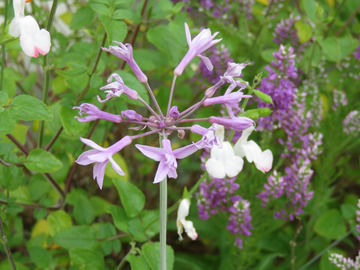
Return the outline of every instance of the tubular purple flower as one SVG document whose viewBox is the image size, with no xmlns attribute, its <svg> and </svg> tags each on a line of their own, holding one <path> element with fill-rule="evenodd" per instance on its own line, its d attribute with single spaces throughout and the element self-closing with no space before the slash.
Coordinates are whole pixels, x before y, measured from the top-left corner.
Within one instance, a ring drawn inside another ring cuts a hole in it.
<svg viewBox="0 0 360 270">
<path fill-rule="evenodd" d="M 103 48 L 104 51 L 109 52 L 114 55 L 127 62 L 130 67 L 136 76 L 138 80 L 142 83 L 147 83 L 148 80 L 147 77 L 142 71 L 134 59 L 133 54 L 133 50 L 132 45 L 128 43 L 124 44 L 120 42 L 114 41 L 115 43 L 119 45 L 120 46 L 110 46 L 109 49 Z"/>
<path fill-rule="evenodd" d="M 173 106 L 170 108 L 169 115 L 169 116 L 176 120 L 177 119 L 179 118 L 180 114 L 177 106 Z"/>
<path fill-rule="evenodd" d="M 239 117 L 227 118 L 211 116 L 209 119 L 210 122 L 213 123 L 219 124 L 236 131 L 240 131 L 244 130 L 248 128 L 252 125 L 254 125 L 254 121 L 247 117 Z"/>
<path fill-rule="evenodd" d="M 84 103 L 79 106 L 74 106 L 73 109 L 79 109 L 79 113 L 80 117 L 75 116 L 76 119 L 81 122 L 86 122 L 93 121 L 99 119 L 105 120 L 117 123 L 120 123 L 122 120 L 121 116 L 105 112 L 99 109 L 99 108 L 92 104 L 86 103 Z M 87 114 L 87 116 L 82 117 L 83 114 Z"/>
<path fill-rule="evenodd" d="M 249 95 L 244 95 L 241 91 L 237 91 L 239 92 L 236 92 L 221 96 L 210 98 L 205 99 L 204 103 L 203 104 L 204 106 L 208 106 L 216 104 L 222 104 L 232 106 L 238 106 L 238 105 L 242 98 L 250 98 L 253 96 Z"/>
<path fill-rule="evenodd" d="M 98 145 L 94 142 L 88 139 L 80 138 L 83 143 L 94 149 L 89 150 L 81 154 L 75 162 L 81 165 L 88 165 L 92 163 L 95 163 L 93 170 L 93 178 L 97 180 L 97 183 L 100 189 L 102 189 L 105 170 L 107 164 L 109 160 L 113 168 L 119 175 L 123 176 L 125 174 L 118 164 L 113 160 L 112 156 L 128 145 L 132 142 L 131 136 L 125 136 L 120 140 L 116 143 L 107 148 L 104 148 Z"/>
<path fill-rule="evenodd" d="M 208 57 L 202 55 L 202 53 L 222 40 L 220 39 L 213 40 L 218 33 L 218 32 L 212 35 L 210 29 L 204 29 L 193 39 L 191 39 L 190 31 L 186 22 L 185 24 L 185 31 L 187 42 L 189 47 L 188 51 L 184 57 L 175 69 L 174 72 L 175 75 L 180 76 L 183 72 L 186 66 L 190 63 L 193 58 L 197 56 L 201 58 L 201 59 L 209 70 L 213 70 L 213 66 Z"/>
<path fill-rule="evenodd" d="M 211 148 L 215 145 L 219 145 L 220 143 L 220 139 L 216 136 L 215 131 L 215 127 L 214 125 L 207 129 L 199 125 L 193 125 L 191 128 L 191 132 L 199 134 L 203 136 L 203 138 L 197 142 L 193 144 L 197 147 L 200 149 L 205 148 Z"/>
<path fill-rule="evenodd" d="M 236 84 L 234 78 L 240 78 L 242 74 L 242 70 L 248 65 L 247 63 L 243 63 L 239 64 L 237 63 L 229 62 L 227 68 L 227 69 L 222 78 L 227 82 L 231 84 Z"/>
<path fill-rule="evenodd" d="M 130 120 L 141 121 L 143 120 L 143 116 L 137 113 L 136 111 L 132 110 L 125 110 L 121 112 L 121 115 L 122 117 Z"/>
<path fill-rule="evenodd" d="M 108 90 L 104 92 L 106 93 L 106 97 L 103 101 L 98 95 L 97 97 L 98 101 L 102 103 L 103 103 L 114 97 L 120 97 L 123 93 L 127 95 L 130 98 L 134 100 L 138 99 L 138 95 L 136 91 L 126 86 L 119 74 L 114 73 L 109 76 L 108 81 L 107 79 L 108 84 L 100 88 L 100 90 Z M 113 79 L 115 79 L 114 83 Z"/>
<path fill-rule="evenodd" d="M 141 153 L 150 158 L 156 161 L 159 161 L 159 165 L 153 183 L 158 183 L 164 180 L 167 175 L 170 178 L 177 178 L 177 173 L 176 171 L 177 167 L 177 163 L 176 159 L 182 159 L 192 154 L 198 150 L 198 149 L 195 145 L 191 144 L 187 146 L 173 150 L 172 149 L 170 140 L 166 139 L 162 139 L 162 148 L 154 147 L 143 145 L 137 144 L 135 145 Z"/>
</svg>

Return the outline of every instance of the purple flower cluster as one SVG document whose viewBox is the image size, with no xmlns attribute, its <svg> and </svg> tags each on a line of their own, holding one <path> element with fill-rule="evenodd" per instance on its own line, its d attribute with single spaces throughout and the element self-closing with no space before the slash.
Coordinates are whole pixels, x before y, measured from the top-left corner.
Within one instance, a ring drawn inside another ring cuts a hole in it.
<svg viewBox="0 0 360 270">
<path fill-rule="evenodd" d="M 360 60 L 360 44 L 355 51 L 354 53 L 353 51 L 353 55 L 355 59 Z"/>
<path fill-rule="evenodd" d="M 295 27 L 295 22 L 300 18 L 295 18 L 292 14 L 289 18 L 281 20 L 281 22 L 276 26 L 275 31 L 273 34 L 274 36 L 274 42 L 280 45 L 283 44 L 290 42 L 294 48 L 296 48 L 300 45 L 299 40 L 297 35 L 297 31 Z"/>
<path fill-rule="evenodd" d="M 345 92 L 335 89 L 333 91 L 333 103 L 332 108 L 335 112 L 339 106 L 346 106 L 348 102 L 347 99 Z"/>
<path fill-rule="evenodd" d="M 360 265 L 360 251 L 355 259 L 355 261 L 350 258 L 347 258 L 340 254 L 334 253 L 330 254 L 329 259 L 329 261 L 336 265 L 336 266 L 342 270 L 355 270 L 359 269 Z"/>
<path fill-rule="evenodd" d="M 230 214 L 227 226 L 228 231 L 236 236 L 235 243 L 239 248 L 242 248 L 242 236 L 251 236 L 251 227 L 250 203 L 239 196 L 235 195 L 235 191 L 239 188 L 239 184 L 235 183 L 235 178 L 227 178 L 223 179 L 213 178 L 209 181 L 205 181 L 201 183 L 199 192 L 197 196 L 199 212 L 199 217 L 204 220 L 209 219 L 211 215 L 216 215 L 221 212 L 224 213 L 226 212 Z"/>
<path fill-rule="evenodd" d="M 280 125 L 283 123 L 282 119 L 287 118 L 288 110 L 291 107 L 295 100 L 296 96 L 298 80 L 298 71 L 295 66 L 295 62 L 294 60 L 295 56 L 293 48 L 288 49 L 281 45 L 279 52 L 275 52 L 274 55 L 275 60 L 271 62 L 272 63 L 264 68 L 270 73 L 267 77 L 263 78 L 259 87 L 259 90 L 271 96 L 274 104 L 272 105 L 259 100 L 259 107 L 270 107 L 273 111 L 272 115 L 268 117 L 262 118 L 259 120 L 258 125 L 260 129 L 266 129 L 270 130 L 277 127 L 273 125 L 276 123 Z"/>
<path fill-rule="evenodd" d="M 306 110 L 306 92 L 299 93 L 296 87 L 298 83 L 297 80 L 298 76 L 294 61 L 295 56 L 292 49 L 287 50 L 281 45 L 280 52 L 274 53 L 275 61 L 265 68 L 269 71 L 269 75 L 263 79 L 259 89 L 272 97 L 274 105 L 271 105 L 260 102 L 261 106 L 271 107 L 273 111 L 272 115 L 266 118 L 260 119 L 259 126 L 263 129 L 272 130 L 276 128 L 280 128 L 285 132 L 285 137 L 279 139 L 279 143 L 284 146 L 284 150 L 281 156 L 285 162 L 284 174 L 280 175 L 276 172 L 268 178 L 267 182 L 264 186 L 265 190 L 257 196 L 262 200 L 264 206 L 272 199 L 276 199 L 283 196 L 287 198 L 285 205 L 283 205 L 281 210 L 275 212 L 275 217 L 280 218 L 293 220 L 295 216 L 303 213 L 303 209 L 312 197 L 314 192 L 309 191 L 309 185 L 313 172 L 311 169 L 311 161 L 316 159 L 320 152 L 320 148 L 322 141 L 322 135 L 317 133 L 310 132 L 309 129 L 312 125 L 311 111 Z"/>
<path fill-rule="evenodd" d="M 349 113 L 348 114 L 345 118 L 343 122 L 343 128 L 345 133 L 354 136 L 358 136 L 360 133 L 360 113 L 358 110 L 354 110 Z"/>
<path fill-rule="evenodd" d="M 207 69 L 206 65 L 201 61 L 198 66 L 198 69 L 194 78 L 196 78 L 196 81 L 199 81 L 199 79 L 204 80 L 202 83 L 203 85 L 214 84 L 219 80 L 220 76 L 222 76 L 225 72 L 227 68 L 228 63 L 233 61 L 230 57 L 230 55 L 228 49 L 222 44 L 222 45 L 217 47 L 213 47 L 208 50 L 211 54 L 209 58 L 214 66 L 214 70 L 211 71 Z"/>
</svg>

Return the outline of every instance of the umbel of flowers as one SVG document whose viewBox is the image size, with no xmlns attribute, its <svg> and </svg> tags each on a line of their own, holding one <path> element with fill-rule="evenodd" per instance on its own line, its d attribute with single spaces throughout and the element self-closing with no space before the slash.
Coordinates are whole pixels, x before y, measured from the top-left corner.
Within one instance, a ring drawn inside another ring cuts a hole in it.
<svg viewBox="0 0 360 270">
<path fill-rule="evenodd" d="M 91 148 L 80 155 L 76 161 L 79 165 L 87 165 L 94 164 L 93 176 L 101 190 L 102 189 L 105 169 L 109 162 L 119 175 L 124 175 L 123 171 L 113 158 L 114 154 L 133 143 L 136 139 L 152 135 L 160 136 L 160 146 L 155 146 L 135 144 L 136 148 L 145 156 L 159 163 L 153 182 L 160 183 L 160 191 L 167 178 L 177 178 L 178 160 L 185 158 L 201 149 L 207 149 L 211 151 L 211 155 L 207 165 L 209 173 L 223 178 L 224 176 L 235 177 L 242 169 L 244 155 L 249 162 L 253 161 L 266 171 L 269 165 L 260 164 L 264 154 L 258 146 L 247 146 L 247 137 L 239 143 L 239 150 L 237 154 L 230 143 L 223 141 L 223 127 L 238 132 L 254 127 L 255 123 L 250 118 L 238 116 L 240 102 L 245 98 L 252 97 L 241 92 L 248 84 L 241 80 L 237 80 L 241 75 L 243 68 L 247 65 L 234 63 L 229 63 L 228 68 L 218 81 L 205 90 L 201 100 L 179 112 L 177 105 L 172 105 L 177 77 L 181 75 L 193 58 L 199 57 L 208 69 L 212 71 L 213 67 L 210 59 L 204 55 L 205 51 L 221 41 L 221 39 L 215 39 L 217 33 L 211 34 L 210 29 L 204 29 L 196 36 L 192 38 L 187 24 L 185 22 L 185 33 L 189 48 L 186 54 L 175 69 L 173 79 L 169 93 L 169 99 L 166 113 L 163 113 L 145 75 L 134 59 L 132 45 L 116 42 L 117 46 L 111 46 L 103 50 L 125 60 L 139 81 L 144 84 L 153 104 L 148 103 L 140 97 L 135 89 L 129 88 L 118 74 L 112 74 L 109 78 L 107 84 L 101 88 L 105 94 L 105 98 L 98 97 L 99 102 L 106 102 L 111 99 L 121 98 L 124 94 L 131 99 L 140 101 L 148 111 L 150 115 L 143 115 L 133 110 L 125 110 L 117 115 L 102 111 L 95 105 L 86 103 L 74 108 L 79 110 L 80 117 L 76 118 L 82 122 L 93 121 L 99 119 L 110 121 L 118 124 L 127 123 L 133 124 L 137 130 L 142 130 L 139 134 L 125 136 L 115 143 L 105 148 L 88 139 L 81 138 L 81 141 Z M 249 223 L 248 212 L 248 203 L 234 197 L 233 206 L 230 210 L 235 218 L 230 221 L 228 227 L 235 232 L 238 218 L 242 218 Z M 227 110 L 227 115 L 210 115 L 205 118 L 191 118 L 193 114 L 202 107 L 216 104 L 224 104 Z M 200 140 L 176 149 L 172 147 L 171 138 L 173 134 L 182 136 L 186 132 L 191 132 L 203 135 Z M 184 203 L 178 219 L 179 233 L 184 229 L 191 239 L 195 239 L 196 232 L 192 227 L 192 222 L 188 222 L 184 219 L 188 212 L 188 203 Z M 225 93 L 221 94 L 221 86 L 229 85 Z M 160 212 L 165 211 L 161 206 L 160 202 Z M 161 196 L 160 201 L 167 200 Z M 204 126 L 195 123 L 203 123 Z M 160 233 L 160 243 L 162 238 Z"/>
</svg>

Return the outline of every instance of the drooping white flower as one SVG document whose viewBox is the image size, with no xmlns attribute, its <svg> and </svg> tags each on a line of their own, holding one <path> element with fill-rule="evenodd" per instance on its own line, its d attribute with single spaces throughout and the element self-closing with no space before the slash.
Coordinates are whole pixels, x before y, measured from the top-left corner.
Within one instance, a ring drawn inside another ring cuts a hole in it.
<svg viewBox="0 0 360 270">
<path fill-rule="evenodd" d="M 187 215 L 188 217 L 190 205 L 190 200 L 188 199 L 183 199 L 180 203 L 178 210 L 177 217 L 177 228 L 180 242 L 183 239 L 182 236 L 183 231 L 185 230 L 185 233 L 193 240 L 195 240 L 198 236 L 198 235 L 195 229 L 192 221 L 190 221 L 186 220 Z"/>
<path fill-rule="evenodd" d="M 9 34 L 14 37 L 19 37 L 20 41 L 20 45 L 25 54 L 31 57 L 38 57 L 39 54 L 46 55 L 49 51 L 51 46 L 51 42 L 50 35 L 48 31 L 44 29 L 40 29 L 38 24 L 34 18 L 31 15 L 25 16 L 24 15 L 25 4 L 26 0 L 13 0 L 14 14 L 15 16 L 11 22 L 9 28 Z"/>
<path fill-rule="evenodd" d="M 262 151 L 258 144 L 252 140 L 248 141 L 247 139 L 254 129 L 254 127 L 252 126 L 242 132 L 242 135 L 237 142 L 234 147 L 235 154 L 243 158 L 245 156 L 248 162 L 254 162 L 257 169 L 264 173 L 269 171 L 272 167 L 273 159 L 273 155 L 270 149 Z"/>
<path fill-rule="evenodd" d="M 235 155 L 235 153 L 230 143 L 231 142 L 224 141 L 224 127 L 218 124 L 215 133 L 221 143 L 219 145 L 215 145 L 211 148 L 210 157 L 205 164 L 206 169 L 210 176 L 216 178 L 234 177 L 242 170 L 243 166 L 243 159 L 239 156 Z"/>
</svg>

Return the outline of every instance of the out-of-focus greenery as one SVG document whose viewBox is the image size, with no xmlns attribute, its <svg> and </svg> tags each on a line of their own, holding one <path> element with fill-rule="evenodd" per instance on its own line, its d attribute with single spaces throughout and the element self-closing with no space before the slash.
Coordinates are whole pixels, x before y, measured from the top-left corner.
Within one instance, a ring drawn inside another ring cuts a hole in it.
<svg viewBox="0 0 360 270">
<path fill-rule="evenodd" d="M 173 71 L 186 52 L 187 48 L 183 24 L 187 21 L 193 33 L 205 26 L 218 33 L 236 63 L 248 61 L 254 63 L 244 70 L 244 79 L 251 81 L 260 72 L 267 73 L 263 68 L 273 60 L 272 53 L 279 50 L 279 45 L 272 41 L 276 24 L 292 15 L 300 17 L 296 26 L 300 43 L 306 45 L 295 63 L 302 73 L 302 80 L 308 79 L 318 87 L 322 117 L 319 127 L 312 127 L 323 134 L 322 155 L 311 165 L 315 173 L 311 181 L 314 197 L 305 209 L 305 213 L 292 222 L 274 219 L 272 211 L 260 206 L 261 202 L 256 196 L 262 189 L 267 177 L 249 165 L 238 177 L 241 196 L 251 201 L 252 235 L 244 241 L 244 248 L 240 250 L 232 244 L 234 239 L 226 229 L 226 215 L 219 215 L 206 221 L 200 220 L 197 215 L 196 200 L 194 195 L 189 218 L 193 221 L 199 235 L 196 241 L 186 239 L 180 243 L 176 231 L 176 210 L 169 213 L 168 240 L 168 269 L 315 269 L 326 270 L 337 269 L 328 260 L 329 252 L 338 252 L 353 258 L 357 253 L 358 245 L 355 228 L 356 203 L 359 196 L 360 166 L 359 156 L 360 138 L 343 132 L 343 120 L 350 111 L 360 108 L 359 81 L 348 75 L 352 73 L 359 75 L 359 62 L 351 55 L 357 47 L 360 34 L 359 0 L 306 0 L 284 1 L 275 12 L 266 0 L 257 0 L 252 7 L 252 17 L 248 18 L 237 7 L 239 1 L 229 1 L 233 7 L 229 11 L 233 19 L 215 18 L 203 9 L 199 1 L 192 1 L 192 11 L 188 12 L 182 2 L 175 4 L 169 0 L 117 0 L 59 1 L 51 30 L 52 46 L 45 67 L 43 57 L 29 59 L 21 50 L 18 39 L 12 39 L 7 33 L 13 14 L 11 0 L 4 0 L 7 4 L 7 25 L 1 24 L 0 42 L 3 54 L 1 62 L 3 78 L 0 95 L 0 195 L 3 245 L 0 246 L 0 270 L 12 269 L 4 248 L 8 246 L 18 269 L 116 269 L 119 265 L 125 269 L 158 269 L 159 243 L 158 186 L 151 183 L 158 164 L 141 155 L 132 145 L 114 156 L 127 175 L 119 177 L 109 166 L 106 170 L 103 190 L 99 190 L 92 176 L 91 166 L 77 166 L 73 161 L 85 150 L 78 137 L 89 137 L 104 147 L 133 132 L 124 124 L 115 124 L 101 121 L 94 123 L 80 123 L 74 117 L 77 113 L 72 107 L 85 102 L 100 105 L 96 98 L 109 75 L 114 72 L 119 73 L 129 87 L 136 89 L 145 100 L 149 100 L 146 91 L 122 60 L 102 51 L 101 47 L 109 47 L 113 40 L 132 43 L 136 61 L 148 76 L 162 109 L 166 109 Z M 202 175 L 199 153 L 179 162 L 178 179 L 169 181 L 169 207 L 182 197 L 184 187 L 191 189 Z M 189 79 L 195 74 L 197 66 L 195 60 L 178 80 L 175 95 L 177 105 L 181 111 L 197 101 L 204 91 L 199 82 Z M 53 1 L 33 1 L 25 12 L 35 17 L 41 26 L 46 27 Z M 126 97 L 106 102 L 106 110 L 113 113 L 129 108 L 145 109 Z M 263 146 L 273 150 L 276 164 L 283 148 L 275 139 L 269 139 L 263 136 Z M 346 92 L 348 104 L 332 110 L 334 89 Z M 46 71 L 50 77 L 49 93 L 45 103 L 42 98 Z M 42 148 L 37 147 L 41 121 L 45 126 Z M 138 142 L 156 146 L 157 138 L 149 137 Z M 176 146 L 185 145 L 194 140 L 191 134 L 184 142 L 174 142 Z M 0 15 L 4 18 L 6 5 L 2 4 Z"/>
</svg>

